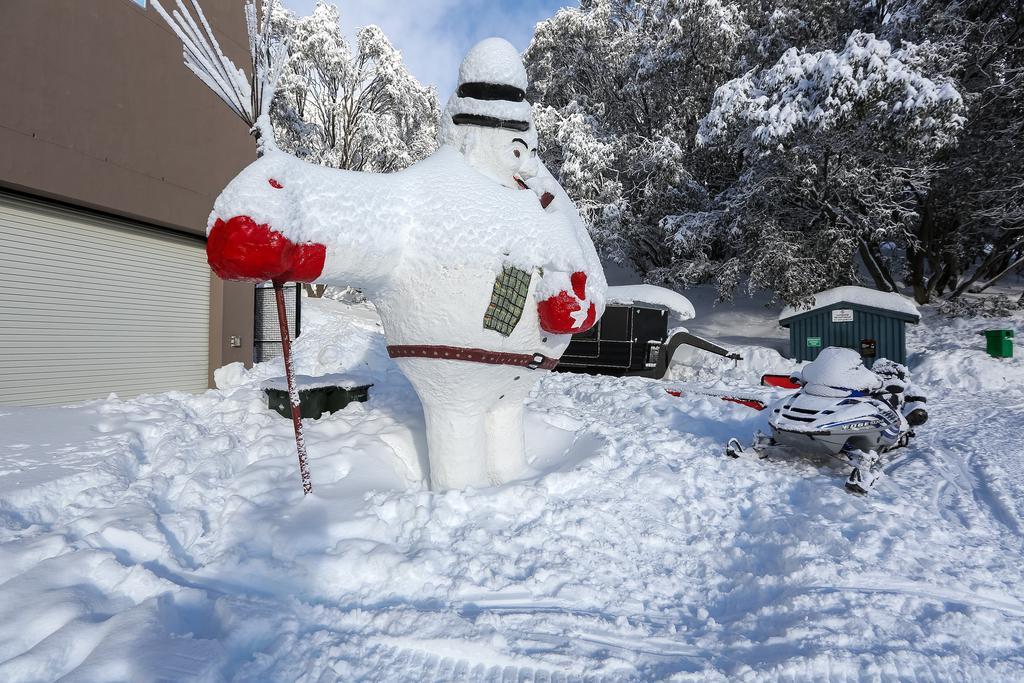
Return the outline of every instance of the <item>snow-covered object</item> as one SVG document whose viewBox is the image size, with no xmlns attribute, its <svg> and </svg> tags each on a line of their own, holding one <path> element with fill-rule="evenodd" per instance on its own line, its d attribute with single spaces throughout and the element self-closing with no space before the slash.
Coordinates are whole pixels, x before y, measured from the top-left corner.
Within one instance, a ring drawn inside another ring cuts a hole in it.
<svg viewBox="0 0 1024 683">
<path fill-rule="evenodd" d="M 851 391 L 871 392 L 877 390 L 881 385 L 881 379 L 864 365 L 859 354 L 851 349 L 836 347 L 827 347 L 820 352 L 816 359 L 804 367 L 800 373 L 802 383 L 810 393 L 822 396 L 834 396 L 845 395 Z"/>
<path fill-rule="evenodd" d="M 741 355 L 740 361 L 710 353 L 689 345 L 683 344 L 678 347 L 672 358 L 664 379 L 691 382 L 698 382 L 707 386 L 733 386 L 748 387 L 760 385 L 761 377 L 767 374 L 789 375 L 797 371 L 800 364 L 783 356 L 776 350 L 761 346 L 741 345 L 730 345 L 730 349 Z M 670 339 L 675 330 L 670 330 Z"/>
<path fill-rule="evenodd" d="M 497 37 L 483 39 L 472 47 L 463 60 L 459 69 L 459 84 L 476 83 L 508 84 L 525 91 L 528 87 L 528 78 L 518 51 L 507 40 Z"/>
<path fill-rule="evenodd" d="M 329 373 L 324 375 L 312 376 L 299 374 L 295 376 L 295 384 L 298 391 L 328 387 L 338 387 L 349 389 L 374 384 L 373 376 L 344 373 Z M 270 389 L 287 391 L 288 389 L 286 377 L 281 376 L 270 378 L 261 382 L 260 387 L 265 390 Z"/>
<path fill-rule="evenodd" d="M 920 321 L 920 314 L 915 304 L 908 298 L 899 294 L 880 291 L 857 286 L 843 286 L 820 292 L 814 295 L 814 304 L 809 308 L 785 307 L 779 316 L 779 320 L 783 321 L 811 310 L 816 310 L 843 303 L 855 304 L 911 316 Z"/>
<path fill-rule="evenodd" d="M 426 417 L 432 484 L 439 489 L 505 482 L 525 472 L 522 402 L 544 370 L 523 367 L 559 359 L 572 334 L 588 330 L 604 310 L 606 283 L 598 257 L 572 202 L 535 156 L 536 134 L 528 105 L 524 112 L 527 132 L 471 123 L 455 124 L 449 110 L 445 115 L 452 124 L 444 144 L 435 154 L 403 171 L 383 176 L 324 168 L 272 149 L 240 173 L 219 196 L 209 219 L 208 255 L 215 272 L 227 278 L 311 281 L 360 288 L 377 307 L 392 354 L 419 394 Z M 470 51 L 468 73 L 478 74 L 487 55 L 499 56 L 499 76 L 515 50 L 491 39 Z M 486 315 L 503 314 L 509 298 L 504 276 L 519 277 L 522 300 L 513 308 L 509 329 L 485 328 Z M 505 355 L 499 365 L 458 358 L 467 351 L 515 355 L 523 361 L 513 365 Z"/>
<path fill-rule="evenodd" d="M 607 303 L 630 305 L 636 303 L 645 303 L 665 307 L 681 320 L 690 320 L 696 315 L 692 304 L 685 296 L 668 289 L 652 285 L 640 284 L 642 285 L 627 285 L 608 287 Z"/>
<path fill-rule="evenodd" d="M 295 244 L 314 243 L 326 245 L 326 261 L 316 281 L 362 288 L 370 298 L 396 277 L 395 268 L 414 269 L 426 279 L 444 274 L 432 272 L 438 264 L 463 267 L 490 259 L 495 276 L 503 263 L 525 269 L 542 268 L 552 276 L 585 268 L 589 264 L 575 224 L 559 211 L 544 211 L 534 192 L 502 187 L 477 171 L 457 148 L 445 146 L 423 161 L 395 174 L 372 174 L 338 170 L 307 163 L 280 152 L 270 152 L 243 170 L 217 198 L 207 226 L 211 233 L 218 222 L 242 215 L 279 233 Z"/>
<path fill-rule="evenodd" d="M 883 378 L 886 387 L 896 386 L 903 390 L 910 386 L 909 375 L 909 369 L 904 365 L 883 357 L 876 359 L 871 368 L 873 372 Z"/>
</svg>

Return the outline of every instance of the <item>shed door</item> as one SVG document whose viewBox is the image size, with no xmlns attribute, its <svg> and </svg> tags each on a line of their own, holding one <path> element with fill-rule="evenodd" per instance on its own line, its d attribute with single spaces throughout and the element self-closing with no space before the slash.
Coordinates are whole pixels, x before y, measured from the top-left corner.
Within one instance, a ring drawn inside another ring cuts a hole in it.
<svg viewBox="0 0 1024 683">
<path fill-rule="evenodd" d="M 65 403 L 104 397 L 113 391 L 123 398 L 143 393 L 171 390 L 202 391 L 208 386 L 209 274 L 202 240 L 0 193 L 0 405 L 28 405 Z"/>
</svg>

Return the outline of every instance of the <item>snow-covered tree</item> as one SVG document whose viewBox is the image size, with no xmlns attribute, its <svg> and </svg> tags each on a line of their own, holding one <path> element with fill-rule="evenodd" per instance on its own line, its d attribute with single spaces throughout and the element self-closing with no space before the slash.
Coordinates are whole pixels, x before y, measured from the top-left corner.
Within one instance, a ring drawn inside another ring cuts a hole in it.
<svg viewBox="0 0 1024 683">
<path fill-rule="evenodd" d="M 914 40 L 931 41 L 934 57 L 956 80 L 968 103 L 965 125 L 957 146 L 944 156 L 942 172 L 920 198 L 922 220 L 918 240 L 907 253 L 909 275 L 906 280 L 922 303 L 944 294 L 952 299 L 964 292 L 985 289 L 1007 273 L 1024 266 L 1024 96 L 1024 4 L 999 0 L 912 0 L 905 3 L 898 27 Z"/>
<path fill-rule="evenodd" d="M 440 112 L 436 89 L 420 84 L 406 69 L 399 54 L 378 26 L 371 25 L 358 30 L 354 51 L 343 33 L 337 6 L 320 0 L 310 15 L 301 18 L 279 5 L 273 6 L 273 30 L 289 51 L 288 65 L 282 75 L 271 113 L 279 147 L 303 159 L 327 166 L 355 171 L 390 172 L 400 170 L 434 152 Z M 304 285 L 309 296 L 322 297 L 327 289 L 322 285 Z"/>
<path fill-rule="evenodd" d="M 772 67 L 754 70 L 717 88 L 711 110 L 701 121 L 696 135 L 699 146 L 728 140 L 741 151 L 762 155 L 776 148 L 799 144 L 804 134 L 817 135 L 824 133 L 833 139 L 852 128 L 856 135 L 891 140 L 893 128 L 904 134 L 903 143 L 928 149 L 939 148 L 950 143 L 963 125 L 963 99 L 949 80 L 932 80 L 917 67 L 916 46 L 908 45 L 895 51 L 888 42 L 857 31 L 850 36 L 843 50 L 809 53 L 790 47 Z"/>
<path fill-rule="evenodd" d="M 273 19 L 275 30 L 287 46 L 290 57 L 274 103 L 273 118 L 280 146 L 295 155 L 313 162 L 342 169 L 384 172 L 399 170 L 427 156 L 435 149 L 439 107 L 435 88 L 422 86 L 406 69 L 398 52 L 379 28 L 371 25 L 358 30 L 355 49 L 347 42 L 341 27 L 338 7 L 321 0 L 308 17 L 298 17 L 284 8 L 276 7 Z"/>
<path fill-rule="evenodd" d="M 527 56 L 544 159 L 580 199 L 602 253 L 627 263 L 648 280 L 680 284 L 717 281 L 726 295 L 738 284 L 768 288 L 789 301 L 801 300 L 818 288 L 858 281 L 911 292 L 922 302 L 986 286 L 1024 263 L 1024 36 L 1024 4 L 999 0 L 901 0 L 811 3 L 801 0 L 583 0 L 578 8 L 563 10 L 539 25 Z"/>
<path fill-rule="evenodd" d="M 526 56 L 544 159 L 583 208 L 601 252 L 646 274 L 666 271 L 672 260 L 660 218 L 699 206 L 704 199 L 703 187 L 693 179 L 687 159 L 693 146 L 693 131 L 716 84 L 733 72 L 737 48 L 748 29 L 744 11 L 737 3 L 690 0 L 584 0 L 579 7 L 560 10 L 553 18 L 539 24 Z"/>
<path fill-rule="evenodd" d="M 751 288 L 770 288 L 789 302 L 801 301 L 822 288 L 857 282 L 859 265 L 863 264 L 879 289 L 895 291 L 899 285 L 884 252 L 914 244 L 919 195 L 934 178 L 937 154 L 953 143 L 964 122 L 964 99 L 948 79 L 928 77 L 917 47 L 908 44 L 898 49 L 872 35 L 854 31 L 840 51 L 825 50 L 812 53 L 790 48 L 770 67 L 753 70 L 718 87 L 709 113 L 701 121 L 696 136 L 697 144 L 729 152 L 741 160 L 739 177 L 715 199 L 711 225 L 703 226 L 710 238 L 724 230 L 730 237 L 734 264 L 726 261 L 718 280 L 725 292 L 735 287 L 742 272 Z M 665 223 L 682 225 L 692 237 L 695 219 L 668 217 Z M 683 244 L 679 256 L 692 260 Z"/>
</svg>

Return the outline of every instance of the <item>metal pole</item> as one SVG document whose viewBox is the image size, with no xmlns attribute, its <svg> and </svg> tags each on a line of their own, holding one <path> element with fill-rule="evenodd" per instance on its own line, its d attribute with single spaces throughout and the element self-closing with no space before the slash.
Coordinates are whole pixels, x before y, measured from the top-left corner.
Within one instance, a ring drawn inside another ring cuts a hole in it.
<svg viewBox="0 0 1024 683">
<path fill-rule="evenodd" d="M 278 315 L 287 383 L 300 472 L 304 495 L 311 493 L 312 486 L 308 463 L 308 458 L 302 428 L 300 402 L 298 390 L 296 386 L 292 360 L 290 338 L 283 288 L 283 283 L 275 280 L 273 283 Z"/>
</svg>

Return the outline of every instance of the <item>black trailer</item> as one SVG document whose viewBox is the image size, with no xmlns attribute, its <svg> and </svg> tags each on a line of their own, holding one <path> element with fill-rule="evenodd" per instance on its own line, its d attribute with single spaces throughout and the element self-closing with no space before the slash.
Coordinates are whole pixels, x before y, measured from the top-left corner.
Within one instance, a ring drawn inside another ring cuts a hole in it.
<svg viewBox="0 0 1024 683">
<path fill-rule="evenodd" d="M 634 303 L 629 305 L 609 304 L 602 318 L 587 332 L 573 336 L 556 369 L 560 371 L 618 376 L 637 376 L 661 379 L 665 375 L 669 363 L 676 349 L 683 343 L 730 358 L 740 358 L 718 345 L 684 331 L 676 331 L 669 339 L 668 332 L 669 310 L 660 306 Z"/>
</svg>

